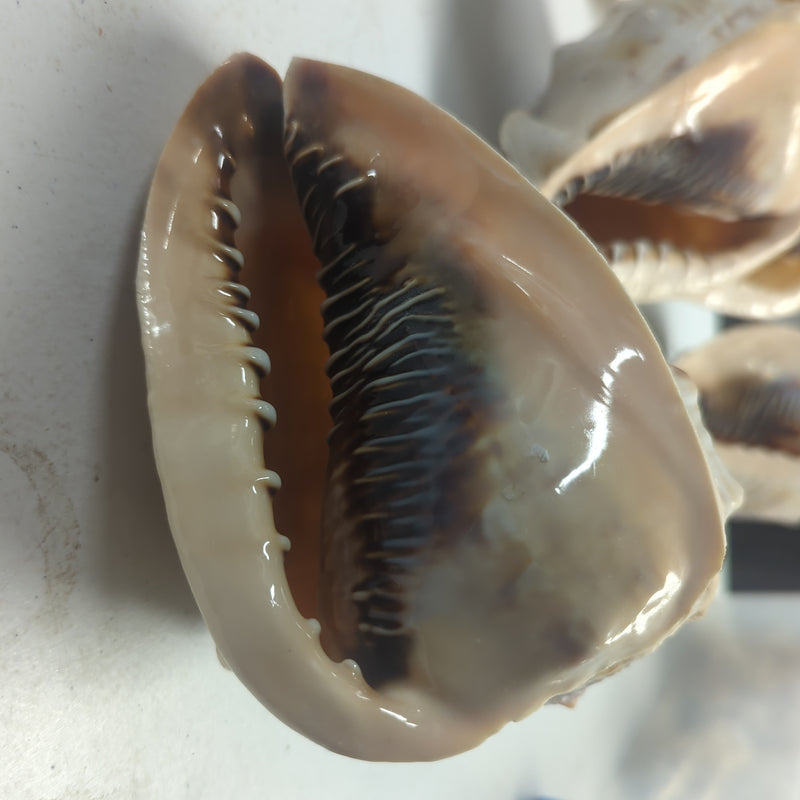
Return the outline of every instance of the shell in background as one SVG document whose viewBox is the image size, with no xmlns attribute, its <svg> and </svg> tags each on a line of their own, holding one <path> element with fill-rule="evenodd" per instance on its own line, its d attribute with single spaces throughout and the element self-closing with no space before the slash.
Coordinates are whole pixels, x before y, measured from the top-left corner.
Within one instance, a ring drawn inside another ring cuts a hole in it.
<svg viewBox="0 0 800 800">
<path fill-rule="evenodd" d="M 698 387 L 704 422 L 714 439 L 720 458 L 744 490 L 744 501 L 736 516 L 790 525 L 800 524 L 800 330 L 791 327 L 765 324 L 737 325 L 705 345 L 677 360 L 676 364 Z"/>
<path fill-rule="evenodd" d="M 545 194 L 568 212 L 598 245 L 635 301 L 644 302 L 683 297 L 719 311 L 749 318 L 790 315 L 800 308 L 800 263 L 795 252 L 800 238 L 800 87 L 800 4 L 795 2 L 730 0 L 634 0 L 611 8 L 602 26 L 587 38 L 557 50 L 549 89 L 532 113 L 515 111 L 503 123 L 500 142 L 506 153 Z"/>
</svg>

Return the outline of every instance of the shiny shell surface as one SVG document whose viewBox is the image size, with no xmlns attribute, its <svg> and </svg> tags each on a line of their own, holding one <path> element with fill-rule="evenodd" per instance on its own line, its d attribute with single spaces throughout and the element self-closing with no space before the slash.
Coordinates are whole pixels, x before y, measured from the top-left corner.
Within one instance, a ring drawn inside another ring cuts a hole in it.
<svg viewBox="0 0 800 800">
<path fill-rule="evenodd" d="M 285 722 L 334 751 L 371 760 L 429 760 L 461 752 L 555 697 L 575 691 L 650 651 L 709 600 L 724 553 L 722 525 L 708 467 L 672 377 L 643 319 L 584 235 L 502 158 L 450 116 L 401 88 L 351 69 L 295 60 L 284 83 L 261 60 L 242 54 L 225 63 L 202 85 L 182 116 L 158 164 L 146 213 L 137 286 L 156 457 L 171 526 L 192 590 L 223 658 L 256 696 Z"/>
</svg>

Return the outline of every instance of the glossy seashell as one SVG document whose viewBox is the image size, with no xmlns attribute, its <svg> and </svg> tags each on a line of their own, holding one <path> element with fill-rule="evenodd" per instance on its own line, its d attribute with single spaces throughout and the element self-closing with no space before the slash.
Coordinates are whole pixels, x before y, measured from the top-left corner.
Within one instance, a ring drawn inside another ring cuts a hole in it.
<svg viewBox="0 0 800 800">
<path fill-rule="evenodd" d="M 704 422 L 714 439 L 720 458 L 744 490 L 744 501 L 737 513 L 739 517 L 756 518 L 789 525 L 800 524 L 800 329 L 785 326 L 762 324 L 738 325 L 678 360 L 677 365 L 698 386 Z"/>
<path fill-rule="evenodd" d="M 612 672 L 655 647 L 708 601 L 721 563 L 725 543 L 709 470 L 668 368 L 641 316 L 585 237 L 498 154 L 445 113 L 397 86 L 350 69 L 301 60 L 292 62 L 283 89 L 276 73 L 253 56 L 238 55 L 219 68 L 198 91 L 175 128 L 157 167 L 145 217 L 137 286 L 155 450 L 170 522 L 186 574 L 221 655 L 259 700 L 292 727 L 334 751 L 369 760 L 433 760 L 471 748 L 508 722 Z"/>
<path fill-rule="evenodd" d="M 503 149 L 544 194 L 565 209 L 598 245 L 633 299 L 639 303 L 682 297 L 725 314 L 762 318 L 789 315 L 800 309 L 800 198 L 795 190 L 800 180 L 800 69 L 800 3 L 773 0 L 633 0 L 611 8 L 602 26 L 587 38 L 557 50 L 550 86 L 533 113 L 513 112 L 504 122 L 500 135 Z"/>
<path fill-rule="evenodd" d="M 734 477 L 719 453 L 718 445 L 708 430 L 704 416 L 703 399 L 697 386 L 682 369 L 673 364 L 672 373 L 688 415 L 702 447 L 713 480 L 719 511 L 723 519 L 727 519 L 741 508 L 744 498 L 744 492 L 742 486 Z"/>
</svg>

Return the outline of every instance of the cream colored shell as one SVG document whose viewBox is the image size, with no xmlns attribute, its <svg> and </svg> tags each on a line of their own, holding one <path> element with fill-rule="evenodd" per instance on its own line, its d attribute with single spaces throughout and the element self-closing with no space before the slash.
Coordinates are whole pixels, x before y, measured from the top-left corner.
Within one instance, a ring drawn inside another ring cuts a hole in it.
<svg viewBox="0 0 800 800">
<path fill-rule="evenodd" d="M 697 385 L 708 413 L 725 413 L 730 402 L 738 399 L 730 389 L 746 383 L 762 399 L 759 404 L 748 403 L 743 410 L 739 399 L 740 426 L 744 413 L 757 424 L 784 424 L 785 430 L 777 435 L 783 446 L 762 442 L 736 441 L 735 430 L 728 436 L 716 440 L 716 448 L 722 461 L 744 490 L 744 501 L 736 515 L 745 518 L 761 519 L 787 525 L 798 525 L 800 517 L 800 330 L 787 326 L 760 324 L 739 325 L 718 336 L 708 344 L 681 357 L 676 364 Z M 782 393 L 762 392 L 760 387 L 784 388 Z M 746 427 L 753 425 L 745 420 Z"/>
<path fill-rule="evenodd" d="M 642 318 L 585 237 L 496 153 L 446 114 L 399 87 L 345 68 L 295 60 L 288 73 L 282 104 L 279 78 L 258 59 L 242 54 L 227 62 L 197 91 L 166 146 L 154 178 L 144 224 L 137 286 L 155 451 L 171 526 L 189 582 L 222 657 L 259 700 L 288 724 L 334 751 L 372 760 L 431 760 L 469 749 L 507 722 L 526 715 L 553 697 L 579 689 L 650 651 L 709 600 L 725 549 L 721 522 L 706 461 L 667 367 Z M 314 414 L 327 402 L 315 365 L 314 322 L 298 323 L 317 296 L 304 267 L 311 251 L 279 146 L 285 106 L 289 146 L 298 132 L 309 136 L 323 169 L 344 160 L 377 186 L 369 213 L 392 231 L 392 247 L 429 275 L 441 246 L 459 255 L 454 269 L 474 287 L 479 328 L 463 333 L 508 397 L 513 412 L 484 431 L 498 458 L 484 478 L 491 492 L 481 515 L 482 539 L 454 539 L 449 560 L 427 564 L 422 599 L 416 597 L 415 637 L 408 677 L 374 691 L 352 661 L 334 662 L 320 644 L 320 624 L 297 611 L 301 596 L 284 571 L 286 548 L 303 548 L 295 529 L 276 530 L 274 515 L 283 497 L 294 497 L 293 520 L 320 498 L 292 491 L 297 458 L 316 460 L 324 445 L 317 416 L 303 424 L 305 402 Z M 455 591 L 450 618 L 427 617 L 424 594 Z M 506 578 L 502 606 L 487 604 L 486 588 L 499 580 L 511 554 L 517 567 Z M 237 275 L 257 283 L 289 280 L 288 294 L 249 292 Z M 269 405 L 260 395 L 298 380 L 303 390 Z M 497 675 L 514 676 L 507 687 Z"/>
</svg>

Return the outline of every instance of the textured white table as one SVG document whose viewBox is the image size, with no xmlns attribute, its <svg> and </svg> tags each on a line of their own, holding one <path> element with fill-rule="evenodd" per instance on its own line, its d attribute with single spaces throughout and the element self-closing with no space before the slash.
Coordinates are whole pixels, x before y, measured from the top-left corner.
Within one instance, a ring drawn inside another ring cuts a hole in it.
<svg viewBox="0 0 800 800">
<path fill-rule="evenodd" d="M 80 798 L 444 798 L 646 798 L 799 797 L 800 648 L 798 601 L 721 598 L 708 618 L 685 629 L 657 654 L 588 692 L 575 711 L 550 707 L 507 729 L 473 752 L 437 764 L 371 765 L 331 755 L 272 718 L 220 664 L 182 574 L 167 526 L 151 453 L 133 288 L 140 220 L 152 168 L 170 129 L 195 88 L 217 63 L 236 50 L 252 50 L 283 71 L 293 53 L 347 63 L 398 81 L 442 104 L 492 139 L 502 112 L 533 99 L 542 86 L 553 42 L 584 33 L 597 6 L 575 0 L 473 0 L 407 0 L 403 4 L 363 0 L 251 0 L 150 2 L 5 0 L 0 29 L 0 627 L 0 798 Z M 668 330 L 685 336 L 687 317 L 669 318 Z"/>
</svg>

